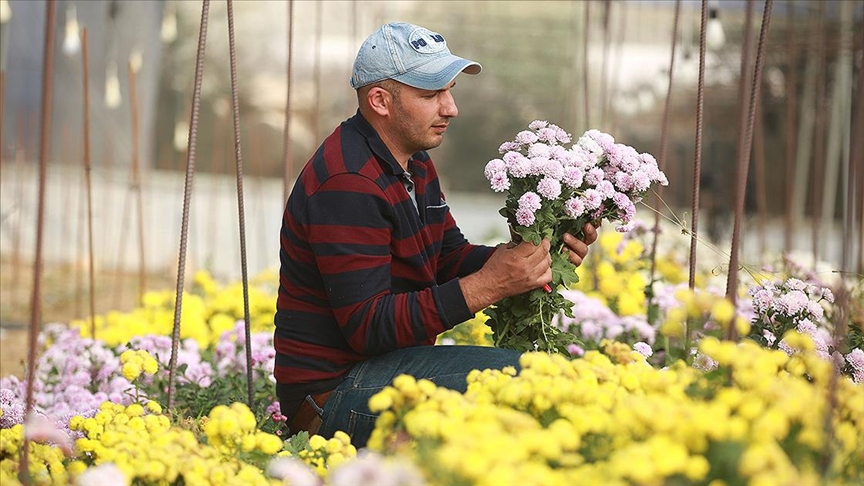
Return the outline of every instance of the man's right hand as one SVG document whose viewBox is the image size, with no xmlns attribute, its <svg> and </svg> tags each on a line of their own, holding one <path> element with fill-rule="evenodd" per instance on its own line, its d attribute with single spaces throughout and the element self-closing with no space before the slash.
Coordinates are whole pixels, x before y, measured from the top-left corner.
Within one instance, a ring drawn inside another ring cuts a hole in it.
<svg viewBox="0 0 864 486">
<path fill-rule="evenodd" d="M 539 246 L 529 242 L 500 244 L 483 267 L 478 271 L 461 279 L 460 284 L 470 311 L 475 313 L 506 297 L 520 294 L 540 287 L 552 281 L 550 242 L 544 238 Z"/>
</svg>

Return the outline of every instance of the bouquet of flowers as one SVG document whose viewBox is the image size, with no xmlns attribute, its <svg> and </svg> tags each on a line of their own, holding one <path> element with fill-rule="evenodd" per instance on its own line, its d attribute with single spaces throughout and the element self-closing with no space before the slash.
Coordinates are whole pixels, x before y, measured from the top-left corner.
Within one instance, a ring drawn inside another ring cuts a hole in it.
<svg viewBox="0 0 864 486">
<path fill-rule="evenodd" d="M 562 237 L 565 232 L 580 238 L 585 224 L 605 219 L 618 222 L 616 230 L 626 232 L 634 227 L 635 203 L 639 202 L 653 183 L 669 184 L 654 157 L 646 153 L 639 154 L 633 147 L 616 143 L 613 137 L 597 130 L 588 130 L 569 149 L 565 145 L 572 143 L 572 136 L 556 125 L 538 120 L 530 123 L 527 130 L 519 132 L 513 140 L 504 143 L 498 148 L 502 158 L 489 161 L 484 170 L 493 191 L 506 193 L 506 202 L 500 213 L 507 218 L 514 241 L 524 240 L 539 244 L 544 237 L 551 242 L 553 282 L 551 286 L 504 299 L 486 310 L 496 346 L 522 351 L 541 350 L 566 354 L 569 346 L 577 343 L 576 337 L 553 326 L 552 317 L 562 312 L 572 318 L 571 303 L 557 292 L 558 287 L 567 287 L 578 281 L 574 266 L 569 260 Z"/>
</svg>

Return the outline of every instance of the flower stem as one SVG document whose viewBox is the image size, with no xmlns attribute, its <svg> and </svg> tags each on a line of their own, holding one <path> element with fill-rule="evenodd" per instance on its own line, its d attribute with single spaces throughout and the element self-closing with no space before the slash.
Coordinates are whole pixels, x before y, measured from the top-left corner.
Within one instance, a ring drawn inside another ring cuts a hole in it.
<svg viewBox="0 0 864 486">
<path fill-rule="evenodd" d="M 546 323 L 544 319 L 543 307 L 544 299 L 540 298 L 539 311 L 541 323 L 541 332 L 543 336 L 543 340 L 546 346 L 547 354 L 550 350 L 549 349 L 548 338 L 546 334 L 545 327 L 546 329 Z"/>
</svg>

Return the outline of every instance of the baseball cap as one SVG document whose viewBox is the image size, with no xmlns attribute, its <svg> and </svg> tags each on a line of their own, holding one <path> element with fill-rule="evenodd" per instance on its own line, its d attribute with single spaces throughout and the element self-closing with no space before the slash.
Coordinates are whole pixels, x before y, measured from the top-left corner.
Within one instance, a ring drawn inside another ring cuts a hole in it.
<svg viewBox="0 0 864 486">
<path fill-rule="evenodd" d="M 477 74 L 482 70 L 479 63 L 453 55 L 448 48 L 443 36 L 422 27 L 408 23 L 393 22 L 385 24 L 366 39 L 361 46 L 355 59 L 351 81 L 351 86 L 356 89 L 366 85 L 387 79 L 392 79 L 413 87 L 429 90 L 439 90 L 448 85 L 459 73 Z"/>
</svg>

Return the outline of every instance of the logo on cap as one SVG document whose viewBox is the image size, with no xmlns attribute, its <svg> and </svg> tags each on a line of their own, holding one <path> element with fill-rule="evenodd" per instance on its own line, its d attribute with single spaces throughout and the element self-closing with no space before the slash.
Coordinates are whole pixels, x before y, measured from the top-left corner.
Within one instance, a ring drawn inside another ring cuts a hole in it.
<svg viewBox="0 0 864 486">
<path fill-rule="evenodd" d="M 443 36 L 424 28 L 417 28 L 409 35 L 409 42 L 413 49 L 418 52 L 424 54 L 431 54 L 439 52 L 446 49 L 446 42 Z"/>
</svg>

